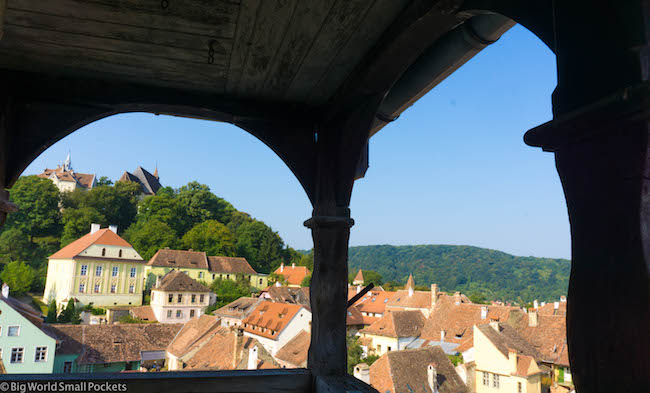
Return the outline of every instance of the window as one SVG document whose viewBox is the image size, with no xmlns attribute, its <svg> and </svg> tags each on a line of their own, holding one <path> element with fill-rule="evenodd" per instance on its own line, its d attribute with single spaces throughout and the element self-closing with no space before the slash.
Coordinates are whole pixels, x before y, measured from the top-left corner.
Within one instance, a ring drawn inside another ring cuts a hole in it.
<svg viewBox="0 0 650 393">
<path fill-rule="evenodd" d="M 38 346 L 40 347 L 36 347 L 35 354 L 35 362 L 46 362 L 47 360 L 47 347 L 45 346 Z"/>
<path fill-rule="evenodd" d="M 177 310 L 176 313 L 176 318 L 182 318 L 182 312 L 181 310 Z"/>
<path fill-rule="evenodd" d="M 100 285 L 99 283 L 95 283 L 94 288 L 94 293 L 99 293 L 100 291 Z"/>
<path fill-rule="evenodd" d="M 96 271 L 95 275 L 99 277 L 102 276 L 103 267 L 104 266 L 100 265 L 96 267 Z"/>
<path fill-rule="evenodd" d="M 130 284 L 129 289 L 129 293 L 135 293 L 135 286 L 134 284 Z"/>
<path fill-rule="evenodd" d="M 216 278 L 216 274 L 212 274 L 212 279 L 214 280 Z"/>
<path fill-rule="evenodd" d="M 178 294 L 177 301 L 177 303 L 181 303 L 182 301 L 182 294 Z"/>
<path fill-rule="evenodd" d="M 23 363 L 23 358 L 24 348 L 20 347 L 18 348 L 12 348 L 11 353 L 10 363 Z"/>
<path fill-rule="evenodd" d="M 116 284 L 111 284 L 110 291 L 112 293 L 116 293 Z"/>
<path fill-rule="evenodd" d="M 522 383 L 520 382 L 516 383 L 518 384 L 518 393 L 522 393 Z"/>
<path fill-rule="evenodd" d="M 199 298 L 199 302 L 202 303 L 204 302 L 204 299 L 205 295 L 203 294 L 201 294 Z"/>
<path fill-rule="evenodd" d="M 16 336 L 16 337 L 20 335 L 20 326 L 9 326 L 7 336 L 12 337 Z"/>
<path fill-rule="evenodd" d="M 195 315 L 195 310 L 190 310 L 190 318 L 193 318 Z"/>
<path fill-rule="evenodd" d="M 483 372 L 483 385 L 485 386 L 489 386 L 489 373 L 485 372 Z"/>
<path fill-rule="evenodd" d="M 80 274 L 81 276 L 85 276 L 87 275 L 88 265 L 82 265 L 81 268 Z"/>
<path fill-rule="evenodd" d="M 494 374 L 493 375 L 493 387 L 498 389 L 500 387 L 499 376 L 500 375 Z"/>
<path fill-rule="evenodd" d="M 118 257 L 121 258 L 122 256 L 122 250 L 120 249 L 118 253 Z"/>
<path fill-rule="evenodd" d="M 388 346 L 387 349 L 387 351 L 391 351 L 391 346 Z"/>
<path fill-rule="evenodd" d="M 198 278 L 201 279 L 204 277 L 204 273 L 203 272 L 199 272 L 198 274 Z"/>
<path fill-rule="evenodd" d="M 105 256 L 106 254 L 106 250 L 104 247 L 102 250 L 102 256 Z"/>
<path fill-rule="evenodd" d="M 377 345 L 377 351 L 381 351 L 381 345 Z"/>
<path fill-rule="evenodd" d="M 168 303 L 172 303 L 173 301 L 173 294 L 169 294 L 168 297 Z"/>
<path fill-rule="evenodd" d="M 130 276 L 131 278 L 135 278 L 136 276 L 137 271 L 136 268 L 131 268 L 130 271 Z"/>
<path fill-rule="evenodd" d="M 85 283 L 80 283 L 79 287 L 79 291 L 80 293 L 84 293 L 85 291 Z"/>
<path fill-rule="evenodd" d="M 259 285 L 262 285 L 263 281 L 262 279 L 259 279 Z"/>
<path fill-rule="evenodd" d="M 117 277 L 119 273 L 119 267 L 115 266 L 112 269 L 112 277 Z"/>
<path fill-rule="evenodd" d="M 66 361 L 65 363 L 64 361 L 63 372 L 64 373 L 71 373 L 72 371 L 72 364 L 74 364 L 70 361 Z"/>
<path fill-rule="evenodd" d="M 229 279 L 229 274 L 227 274 L 226 277 L 226 279 Z"/>
<path fill-rule="evenodd" d="M 167 313 L 167 318 L 172 318 L 172 310 L 168 310 Z"/>
<path fill-rule="evenodd" d="M 196 301 L 196 296 L 197 295 L 193 294 L 191 296 L 191 303 L 195 303 Z"/>
</svg>

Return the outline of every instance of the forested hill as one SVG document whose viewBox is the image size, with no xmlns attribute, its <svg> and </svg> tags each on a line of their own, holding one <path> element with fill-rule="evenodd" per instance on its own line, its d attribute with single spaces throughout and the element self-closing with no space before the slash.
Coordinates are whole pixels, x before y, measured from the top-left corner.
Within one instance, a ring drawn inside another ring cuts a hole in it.
<svg viewBox="0 0 650 393">
<path fill-rule="evenodd" d="M 470 246 L 433 245 L 400 246 L 383 245 L 352 247 L 349 250 L 349 262 L 350 272 L 355 272 L 360 268 L 366 270 L 373 270 L 381 274 L 384 282 L 395 281 L 403 286 L 411 272 L 417 285 L 429 286 L 436 282 L 443 291 L 460 291 L 475 298 L 483 297 L 487 300 L 509 300 L 521 302 L 528 302 L 537 299 L 541 301 L 553 301 L 567 293 L 570 268 L 570 260 L 530 257 L 518 257 L 503 252 Z"/>
</svg>

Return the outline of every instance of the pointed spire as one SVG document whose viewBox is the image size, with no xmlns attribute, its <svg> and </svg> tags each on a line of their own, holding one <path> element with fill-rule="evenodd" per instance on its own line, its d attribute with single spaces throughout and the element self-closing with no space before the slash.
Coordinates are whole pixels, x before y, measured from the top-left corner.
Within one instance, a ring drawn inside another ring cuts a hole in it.
<svg viewBox="0 0 650 393">
<path fill-rule="evenodd" d="M 159 179 L 157 164 L 156 162 L 155 170 L 153 174 L 153 176 L 157 179 Z"/>
<path fill-rule="evenodd" d="M 364 281 L 364 279 L 361 268 L 358 272 L 357 274 L 353 280 L 353 285 L 363 285 Z"/>
<path fill-rule="evenodd" d="M 71 156 L 70 152 L 69 152 L 63 166 L 64 171 L 70 171 L 71 169 Z"/>
<path fill-rule="evenodd" d="M 410 274 L 409 278 L 406 284 L 406 288 L 408 291 L 409 296 L 412 296 L 414 292 L 415 285 L 414 280 L 412 274 Z"/>
</svg>

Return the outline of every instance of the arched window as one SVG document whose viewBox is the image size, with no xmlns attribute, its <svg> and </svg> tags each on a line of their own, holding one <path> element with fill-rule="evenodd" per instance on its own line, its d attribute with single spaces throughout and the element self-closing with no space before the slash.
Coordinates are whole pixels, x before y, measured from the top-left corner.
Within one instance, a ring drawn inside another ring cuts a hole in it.
<svg viewBox="0 0 650 393">
<path fill-rule="evenodd" d="M 105 256 L 106 254 L 106 250 L 104 247 L 102 250 L 102 256 Z"/>
<path fill-rule="evenodd" d="M 118 258 L 119 256 L 121 259 L 122 255 L 122 250 L 119 250 L 118 254 Z"/>
</svg>

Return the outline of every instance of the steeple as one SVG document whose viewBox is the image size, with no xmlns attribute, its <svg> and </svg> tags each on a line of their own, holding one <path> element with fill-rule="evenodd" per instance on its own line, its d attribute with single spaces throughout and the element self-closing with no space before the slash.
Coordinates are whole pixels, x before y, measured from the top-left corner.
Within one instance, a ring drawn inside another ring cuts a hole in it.
<svg viewBox="0 0 650 393">
<path fill-rule="evenodd" d="M 157 164 L 156 163 L 154 174 L 153 172 L 153 176 L 157 179 L 159 179 Z"/>
<path fill-rule="evenodd" d="M 412 274 L 410 274 L 409 278 L 406 284 L 406 288 L 408 291 L 409 296 L 411 296 L 413 295 L 415 286 L 414 281 Z"/>
<path fill-rule="evenodd" d="M 361 268 L 355 277 L 353 281 L 353 285 L 363 285 L 364 281 L 364 280 Z"/>
<path fill-rule="evenodd" d="M 65 161 L 64 160 L 64 165 L 63 167 L 64 171 L 71 171 L 71 157 L 70 152 L 69 152 Z"/>
</svg>

